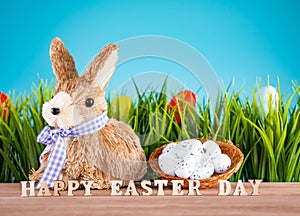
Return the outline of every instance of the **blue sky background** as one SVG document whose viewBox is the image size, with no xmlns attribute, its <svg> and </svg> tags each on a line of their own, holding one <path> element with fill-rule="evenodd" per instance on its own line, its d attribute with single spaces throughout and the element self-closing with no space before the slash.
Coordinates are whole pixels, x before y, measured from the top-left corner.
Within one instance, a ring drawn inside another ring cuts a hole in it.
<svg viewBox="0 0 300 216">
<path fill-rule="evenodd" d="M 137 36 L 148 35 L 162 35 L 178 39 L 190 45 L 202 53 L 212 66 L 219 77 L 227 86 L 231 79 L 235 78 L 238 86 L 245 81 L 245 91 L 249 92 L 257 77 L 261 78 L 263 85 L 267 84 L 267 78 L 269 74 L 272 85 L 277 86 L 277 77 L 280 78 L 282 89 L 286 90 L 291 87 L 291 80 L 300 80 L 300 42 L 299 14 L 300 5 L 299 1 L 211 1 L 207 0 L 199 1 L 107 1 L 85 0 L 18 1 L 2 1 L 0 9 L 1 42 L 0 62 L 1 68 L 0 91 L 6 92 L 15 89 L 17 93 L 30 90 L 32 83 L 37 83 L 37 74 L 44 78 L 54 79 L 49 58 L 49 44 L 54 37 L 59 36 L 74 56 L 79 74 L 83 72 L 88 63 L 98 52 L 106 44 Z M 135 60 L 117 69 L 109 88 L 115 89 L 128 78 L 144 71 L 163 71 L 185 82 L 188 88 L 195 90 L 199 86 L 189 86 L 189 79 L 185 80 L 184 70 L 167 62 L 147 58 L 141 61 Z"/>
</svg>

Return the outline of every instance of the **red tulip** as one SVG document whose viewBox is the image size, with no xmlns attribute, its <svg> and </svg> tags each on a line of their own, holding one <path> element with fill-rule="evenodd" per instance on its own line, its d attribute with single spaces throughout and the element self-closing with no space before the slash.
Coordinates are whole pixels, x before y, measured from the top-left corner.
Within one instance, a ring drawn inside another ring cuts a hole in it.
<svg viewBox="0 0 300 216">
<path fill-rule="evenodd" d="M 1 101 L 0 105 L 0 109 L 3 109 L 2 119 L 5 120 L 6 118 L 6 114 L 8 102 L 8 98 L 7 95 L 6 95 L 2 92 L 0 92 L 0 101 Z"/>
<path fill-rule="evenodd" d="M 178 108 L 179 108 L 181 113 L 184 113 L 184 110 L 187 104 L 191 105 L 191 106 L 195 107 L 196 103 L 196 97 L 194 93 L 192 91 L 188 90 L 183 90 L 185 91 L 180 92 L 174 96 L 171 100 L 169 104 L 170 109 L 174 109 L 174 115 L 177 123 L 180 124 L 181 124 L 180 114 L 179 113 Z"/>
</svg>

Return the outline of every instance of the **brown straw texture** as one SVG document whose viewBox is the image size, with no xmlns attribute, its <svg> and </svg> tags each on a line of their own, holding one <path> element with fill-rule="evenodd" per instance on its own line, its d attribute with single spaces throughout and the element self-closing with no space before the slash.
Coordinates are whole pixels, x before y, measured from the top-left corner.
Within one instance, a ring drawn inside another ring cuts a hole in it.
<svg viewBox="0 0 300 216">
<path fill-rule="evenodd" d="M 224 142 L 216 141 L 217 142 L 220 148 L 222 153 L 227 155 L 230 157 L 231 161 L 231 165 L 229 169 L 224 173 L 220 174 L 216 173 L 214 173 L 212 177 L 200 180 L 200 188 L 209 188 L 214 186 L 218 184 L 218 180 L 225 180 L 229 179 L 232 175 L 238 171 L 243 161 L 244 157 L 243 153 L 241 152 L 239 148 L 234 145 L 230 142 Z M 168 175 L 162 172 L 159 167 L 158 162 L 158 158 L 162 151 L 167 145 L 167 144 L 164 145 L 158 148 L 153 151 L 149 158 L 150 165 L 151 167 L 158 176 L 161 179 L 168 180 L 170 184 L 172 179 L 173 180 L 184 180 L 184 185 L 181 187 L 186 188 L 188 187 L 188 180 L 190 179 L 185 178 L 181 178 L 174 176 Z M 197 139 L 199 140 L 203 143 L 208 139 L 204 139 L 200 138 L 202 139 Z"/>
</svg>

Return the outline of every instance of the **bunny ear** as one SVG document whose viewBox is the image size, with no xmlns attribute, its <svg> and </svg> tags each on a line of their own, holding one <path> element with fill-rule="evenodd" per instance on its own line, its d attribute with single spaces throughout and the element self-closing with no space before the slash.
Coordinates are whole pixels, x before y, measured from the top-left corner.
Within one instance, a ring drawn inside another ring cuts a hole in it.
<svg viewBox="0 0 300 216">
<path fill-rule="evenodd" d="M 92 61 L 86 70 L 82 78 L 88 81 L 92 86 L 96 87 L 100 87 L 100 89 L 104 90 L 107 86 L 115 70 L 116 65 L 118 60 L 118 51 L 119 47 L 117 45 L 113 44 L 109 44 L 101 50 L 101 51 Z"/>
<path fill-rule="evenodd" d="M 54 38 L 50 46 L 50 58 L 52 62 L 52 67 L 57 79 L 57 82 L 63 82 L 67 80 L 76 78 L 79 76 L 75 67 L 75 63 L 73 58 L 65 47 L 63 43 L 59 38 Z"/>
</svg>

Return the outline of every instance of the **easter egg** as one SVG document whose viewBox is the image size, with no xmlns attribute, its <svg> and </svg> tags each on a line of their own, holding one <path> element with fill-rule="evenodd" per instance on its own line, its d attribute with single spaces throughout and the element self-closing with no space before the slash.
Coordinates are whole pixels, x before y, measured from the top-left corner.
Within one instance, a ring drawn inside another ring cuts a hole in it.
<svg viewBox="0 0 300 216">
<path fill-rule="evenodd" d="M 186 178 L 190 177 L 193 172 L 195 168 L 196 162 L 193 156 L 189 156 L 188 158 L 182 160 L 177 163 L 177 167 L 175 171 L 176 176 L 177 176 L 181 178 Z"/>
<path fill-rule="evenodd" d="M 174 96 L 171 100 L 169 104 L 169 107 L 172 111 L 174 108 L 174 116 L 178 124 L 181 124 L 181 120 L 179 112 L 184 113 L 185 109 L 187 104 L 191 106 L 195 107 L 196 103 L 196 96 L 192 91 L 188 90 L 183 90 L 185 91 L 180 92 Z"/>
<path fill-rule="evenodd" d="M 187 139 L 189 140 L 184 140 L 178 143 L 170 153 L 174 155 L 176 157 L 181 159 L 185 159 L 190 156 L 194 156 L 195 151 L 197 147 L 201 147 L 202 146 L 201 142 L 195 139 Z"/>
<path fill-rule="evenodd" d="M 169 175 L 175 176 L 175 169 L 177 168 L 178 160 L 178 159 L 174 157 L 170 154 L 161 154 L 158 158 L 158 160 L 159 168 L 165 173 Z"/>
<path fill-rule="evenodd" d="M 211 162 L 216 156 L 221 154 L 221 150 L 218 144 L 215 142 L 211 140 L 207 140 L 207 141 L 203 143 L 203 148 L 204 152 L 201 159 L 201 163 L 203 164 L 207 162 Z"/>
<path fill-rule="evenodd" d="M 277 91 L 274 87 L 270 86 L 265 86 L 260 89 L 260 94 L 261 95 L 257 94 L 257 99 L 256 99 L 258 103 L 259 104 L 263 107 L 262 108 L 267 115 L 269 112 L 269 98 L 271 101 L 271 109 L 273 109 L 273 110 L 277 108 L 278 104 L 279 97 Z"/>
<path fill-rule="evenodd" d="M 174 148 L 176 145 L 176 143 L 170 143 L 163 149 L 162 154 L 166 154 L 169 153 L 173 148 L 174 150 Z"/>
<path fill-rule="evenodd" d="M 7 107 L 8 103 L 8 99 L 7 95 L 6 95 L 2 92 L 0 92 L 0 98 L 1 102 L 0 106 L 2 111 L 3 109 L 3 114 L 1 111 L 0 114 L 2 113 L 2 119 L 5 120 L 6 118 L 6 114 L 8 106 Z"/>
<path fill-rule="evenodd" d="M 192 174 L 191 173 L 190 179 L 195 180 L 200 180 L 211 177 L 213 175 L 214 171 L 214 166 L 210 163 L 200 164 L 202 163 L 197 163 L 195 169 Z"/>
<path fill-rule="evenodd" d="M 201 142 L 195 139 L 190 139 L 182 141 L 177 144 L 173 143 L 168 144 L 163 150 L 161 155 L 159 156 L 158 161 L 161 170 L 165 173 L 171 175 L 177 175 L 178 177 L 187 178 L 191 175 L 194 170 L 196 164 L 200 159 L 202 154 L 201 154 L 203 147 Z"/>
<path fill-rule="evenodd" d="M 202 143 L 202 142 L 199 141 L 195 147 L 192 153 L 194 156 L 196 160 L 196 162 L 200 162 L 204 153 L 204 147 Z"/>
<path fill-rule="evenodd" d="M 213 161 L 214 169 L 215 172 L 218 173 L 223 173 L 225 172 L 230 168 L 231 164 L 231 159 L 225 154 L 219 154 L 221 155 L 217 155 Z"/>
</svg>

